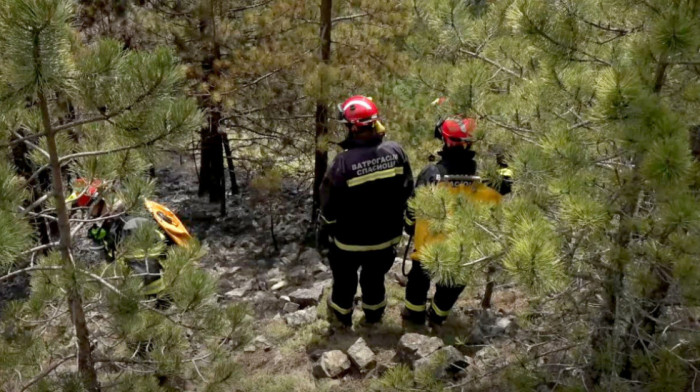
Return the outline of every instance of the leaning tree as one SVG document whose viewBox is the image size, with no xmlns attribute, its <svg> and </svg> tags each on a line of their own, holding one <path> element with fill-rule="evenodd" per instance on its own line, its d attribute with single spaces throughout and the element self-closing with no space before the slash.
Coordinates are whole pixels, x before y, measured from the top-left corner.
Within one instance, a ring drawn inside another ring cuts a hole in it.
<svg viewBox="0 0 700 392">
<path fill-rule="evenodd" d="M 0 324 L 4 332 L 0 344 L 0 379 L 5 390 L 98 390 L 104 382 L 119 390 L 130 390 L 135 386 L 145 390 L 156 390 L 195 381 L 216 389 L 232 379 L 234 363 L 229 360 L 230 349 L 239 343 L 238 327 L 245 312 L 238 306 L 226 307 L 215 303 L 215 281 L 196 265 L 206 250 L 196 242 L 166 252 L 162 238 L 152 235 L 154 226 L 148 227 L 135 239 L 118 248 L 117 263 L 105 264 L 88 258 L 83 243 L 76 240 L 86 226 L 141 210 L 143 199 L 153 192 L 153 183 L 145 179 L 151 156 L 165 146 L 179 146 L 184 136 L 201 126 L 202 118 L 195 101 L 183 97 L 184 71 L 171 51 L 160 47 L 148 53 L 124 50 L 121 42 L 103 39 L 86 46 L 73 28 L 73 2 L 66 0 L 22 0 L 0 3 L 0 49 L 5 54 L 0 62 L 0 142 L 3 158 L 0 164 L 0 222 L 4 223 L 0 236 L 0 265 L 6 274 L 0 278 L 0 284 L 21 275 L 30 274 L 31 294 L 25 299 L 4 304 Z M 118 259 L 126 252 L 165 252 L 163 278 L 167 286 L 162 293 L 172 305 L 165 310 L 143 296 L 141 278 Z M 102 197 L 109 202 L 119 199 L 127 209 L 93 220 L 66 202 L 68 178 L 102 179 Z M 35 246 L 29 219 L 37 216 L 57 224 L 58 233 L 46 244 Z M 25 146 L 28 171 L 17 172 L 10 162 L 11 152 L 19 143 Z M 28 187 L 41 173 L 51 173 L 47 193 L 30 198 Z M 77 376 L 65 365 L 76 362 Z"/>
</svg>

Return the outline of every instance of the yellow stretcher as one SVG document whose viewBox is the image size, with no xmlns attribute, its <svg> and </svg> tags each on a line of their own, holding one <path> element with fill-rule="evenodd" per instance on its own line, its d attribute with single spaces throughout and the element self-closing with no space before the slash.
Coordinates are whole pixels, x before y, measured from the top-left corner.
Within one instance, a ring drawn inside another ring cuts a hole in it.
<svg viewBox="0 0 700 392">
<path fill-rule="evenodd" d="M 489 187 L 481 182 L 481 178 L 477 176 L 453 175 L 438 175 L 436 178 L 439 187 L 448 187 L 451 193 L 465 195 L 468 199 L 481 202 L 497 204 L 501 202 L 502 195 L 494 189 Z M 426 220 L 418 218 L 416 221 L 414 238 L 415 244 L 415 250 L 411 257 L 412 260 L 419 261 L 418 254 L 421 248 L 427 245 L 444 239 L 445 235 L 441 233 L 430 233 L 429 224 Z"/>
</svg>

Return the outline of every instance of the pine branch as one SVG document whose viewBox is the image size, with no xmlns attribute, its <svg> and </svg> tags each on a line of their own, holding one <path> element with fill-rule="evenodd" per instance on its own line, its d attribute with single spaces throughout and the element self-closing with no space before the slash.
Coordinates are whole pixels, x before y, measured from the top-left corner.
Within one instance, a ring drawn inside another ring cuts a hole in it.
<svg viewBox="0 0 700 392">
<path fill-rule="evenodd" d="M 66 124 L 60 125 L 55 126 L 54 132 L 59 132 L 65 130 L 71 129 L 79 126 L 107 120 L 114 116 L 110 115 L 101 115 L 97 116 L 74 121 Z"/>
<path fill-rule="evenodd" d="M 264 1 L 256 3 L 246 6 L 239 7 L 231 10 L 229 10 L 229 15 L 247 10 L 264 6 L 272 2 L 274 0 L 266 0 L 268 1 Z"/>
<path fill-rule="evenodd" d="M 49 194 L 45 194 L 42 196 L 27 207 L 26 207 L 25 211 L 31 211 L 38 206 L 47 200 L 49 196 Z"/>
<path fill-rule="evenodd" d="M 76 353 L 62 358 L 45 369 L 38 375 L 31 380 L 20 389 L 19 392 L 23 392 L 47 376 L 53 371 L 61 365 L 66 362 L 77 357 Z"/>
<path fill-rule="evenodd" d="M 61 244 L 58 242 L 51 242 L 53 243 L 46 244 L 32 248 L 28 250 L 21 253 L 23 255 L 31 254 L 58 246 Z"/>
<path fill-rule="evenodd" d="M 110 290 L 118 295 L 123 298 L 127 298 L 127 296 L 118 289 L 103 278 L 97 275 L 86 270 L 80 269 L 79 268 L 76 270 L 94 279 L 106 287 Z"/>
<path fill-rule="evenodd" d="M 134 101 L 120 109 L 113 112 L 89 118 L 84 119 L 61 125 L 56 125 L 51 127 L 54 134 L 83 125 L 97 122 L 106 121 L 112 118 L 132 110 L 137 105 L 141 103 L 153 93 L 160 86 L 163 81 L 162 76 L 145 92 L 135 98 Z"/>
<path fill-rule="evenodd" d="M 526 18 L 530 25 L 535 31 L 539 35 L 556 46 L 566 49 L 571 51 L 580 53 L 590 58 L 595 62 L 608 66 L 612 66 L 612 64 L 595 56 L 588 53 L 579 48 L 570 46 L 557 41 L 546 33 L 529 18 L 525 12 L 524 17 Z"/>
<path fill-rule="evenodd" d="M 71 222 L 84 223 L 95 223 L 100 222 L 111 219 L 120 217 L 126 214 L 126 212 L 122 212 L 120 213 L 102 217 L 91 219 L 70 219 Z"/>
<path fill-rule="evenodd" d="M 0 148 L 3 148 L 10 147 L 17 144 L 22 143 L 28 140 L 31 140 L 39 138 L 45 136 L 45 133 L 37 133 L 39 134 L 34 134 L 26 136 L 21 137 L 17 139 L 15 139 L 7 143 L 1 144 L 0 143 Z"/>
<path fill-rule="evenodd" d="M 529 81 L 530 80 L 512 70 L 505 67 L 501 65 L 495 61 L 479 54 L 465 49 L 459 49 L 459 52 L 466 54 L 486 62 L 496 67 L 500 70 L 502 70 L 511 75 L 523 80 Z"/>
<path fill-rule="evenodd" d="M 28 146 L 40 152 L 45 158 L 49 158 L 49 156 L 48 152 L 37 145 L 25 139 L 23 142 Z M 15 131 L 12 131 L 14 135 L 21 139 L 22 135 Z"/>
<path fill-rule="evenodd" d="M 485 256 L 481 258 L 471 261 L 462 264 L 463 267 L 466 267 L 478 264 L 482 262 L 484 262 L 492 260 L 497 257 L 501 255 L 502 253 L 501 254 Z"/>
<path fill-rule="evenodd" d="M 63 268 L 60 266 L 35 266 L 33 267 L 29 267 L 19 270 L 14 271 L 10 273 L 0 277 L 0 282 L 7 280 L 17 275 L 28 272 L 44 270 L 60 270 Z M 54 245 L 57 246 L 58 244 Z"/>
<path fill-rule="evenodd" d="M 109 150 L 96 151 L 76 153 L 64 156 L 59 159 L 60 164 L 65 164 L 66 162 L 74 159 L 112 154 L 115 153 L 139 148 L 149 146 L 162 139 L 169 135 L 167 134 L 162 134 L 148 141 L 144 142 L 138 143 L 134 145 L 117 148 Z"/>
<path fill-rule="evenodd" d="M 360 13 L 362 14 L 357 14 L 344 16 L 338 17 L 331 20 L 331 23 L 335 24 L 335 23 L 339 22 L 348 21 L 368 16 L 372 15 L 369 13 Z"/>
</svg>

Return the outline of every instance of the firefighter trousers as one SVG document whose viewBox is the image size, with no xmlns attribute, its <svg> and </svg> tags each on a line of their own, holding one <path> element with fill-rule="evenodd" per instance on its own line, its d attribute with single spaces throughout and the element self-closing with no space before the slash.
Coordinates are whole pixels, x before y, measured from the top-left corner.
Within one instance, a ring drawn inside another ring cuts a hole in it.
<svg viewBox="0 0 700 392">
<path fill-rule="evenodd" d="M 333 276 L 333 282 L 331 298 L 328 304 L 340 322 L 347 325 L 352 324 L 352 315 L 354 307 L 354 298 L 357 290 L 358 280 L 358 269 L 360 270 L 359 281 L 362 291 L 362 306 L 365 316 L 365 321 L 369 323 L 380 322 L 387 304 L 386 297 L 384 277 L 393 264 L 396 253 L 394 246 L 380 250 L 356 252 L 341 250 L 332 244 L 329 255 L 329 261 Z"/>
<path fill-rule="evenodd" d="M 419 261 L 413 261 L 411 270 L 408 275 L 408 281 L 406 286 L 405 303 L 406 308 L 409 318 L 418 322 L 425 319 L 427 297 L 430 286 L 430 278 L 427 272 Z M 451 309 L 466 286 L 447 286 L 436 283 L 436 290 L 430 308 L 426 310 L 431 321 L 440 324 L 446 319 Z"/>
</svg>

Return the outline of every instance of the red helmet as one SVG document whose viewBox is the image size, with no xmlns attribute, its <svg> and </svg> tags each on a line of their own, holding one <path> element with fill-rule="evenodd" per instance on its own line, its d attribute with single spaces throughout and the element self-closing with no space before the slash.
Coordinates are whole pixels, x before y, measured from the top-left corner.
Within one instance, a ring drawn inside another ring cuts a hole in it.
<svg viewBox="0 0 700 392">
<path fill-rule="evenodd" d="M 366 126 L 372 124 L 378 120 L 378 110 L 376 106 L 369 97 L 357 95 L 349 98 L 342 104 L 338 105 L 339 115 L 339 120 L 346 123 L 359 126 Z"/>
<path fill-rule="evenodd" d="M 448 148 L 462 144 L 467 144 L 473 142 L 473 133 L 476 127 L 476 121 L 472 118 L 448 118 L 444 120 L 442 120 L 436 125 L 435 132 L 435 137 L 443 140 Z"/>
</svg>

